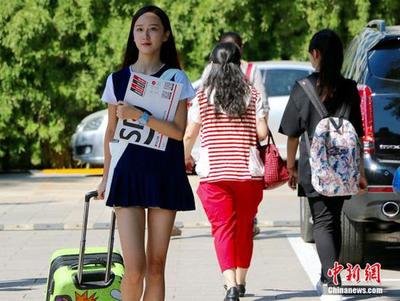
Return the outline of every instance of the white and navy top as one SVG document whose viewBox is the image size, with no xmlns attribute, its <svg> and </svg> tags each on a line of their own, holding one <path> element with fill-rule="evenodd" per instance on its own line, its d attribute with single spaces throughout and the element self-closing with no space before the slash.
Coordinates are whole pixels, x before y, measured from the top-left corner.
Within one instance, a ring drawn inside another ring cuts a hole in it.
<svg viewBox="0 0 400 301">
<path fill-rule="evenodd" d="M 236 181 L 257 180 L 261 179 L 263 174 L 261 170 L 256 171 L 251 168 L 255 156 L 257 139 L 256 124 L 256 118 L 264 118 L 265 114 L 262 105 L 262 101 L 259 94 L 255 88 L 251 88 L 251 94 L 247 102 L 247 109 L 244 115 L 240 117 L 230 117 L 223 112 L 215 112 L 215 107 L 211 98 L 211 102 L 207 98 L 207 94 L 204 90 L 200 89 L 197 93 L 189 112 L 189 118 L 194 122 L 201 124 L 201 140 L 200 157 L 196 167 L 196 171 L 200 177 L 200 182 L 231 181 Z"/>
<path fill-rule="evenodd" d="M 169 138 L 165 151 L 161 151 L 134 144 L 129 144 L 122 155 L 117 164 L 114 171 L 109 194 L 106 205 L 108 206 L 127 207 L 133 206 L 147 208 L 160 208 L 172 210 L 195 210 L 194 197 L 185 171 L 183 142 Z M 105 89 L 101 100 L 109 104 L 115 104 L 120 100 L 124 100 L 126 90 L 132 70 L 128 66 L 108 76 Z M 184 72 L 180 70 L 171 80 L 183 84 L 183 87 L 180 99 L 183 100 L 194 98 L 195 92 L 189 80 Z M 169 67 L 164 65 L 159 71 L 151 76 L 160 77 Z"/>
<path fill-rule="evenodd" d="M 117 101 L 123 100 L 129 79 L 130 73 L 133 71 L 131 67 L 112 73 L 107 78 L 106 84 L 101 100 L 106 103 L 113 104 L 117 104 Z M 180 96 L 181 100 L 191 99 L 195 96 L 195 92 L 186 74 L 182 70 L 174 75 L 173 81 L 183 84 L 182 91 Z M 166 70 L 171 69 L 164 65 L 154 74 L 151 76 L 160 77 Z"/>
</svg>

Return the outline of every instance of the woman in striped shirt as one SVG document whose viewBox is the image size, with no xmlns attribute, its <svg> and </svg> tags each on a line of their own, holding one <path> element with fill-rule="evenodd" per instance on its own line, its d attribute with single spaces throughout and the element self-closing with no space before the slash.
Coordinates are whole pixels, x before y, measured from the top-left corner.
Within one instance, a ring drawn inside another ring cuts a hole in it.
<svg viewBox="0 0 400 301">
<path fill-rule="evenodd" d="M 263 166 L 256 147 L 257 139 L 264 140 L 267 134 L 267 127 L 265 119 L 265 111 L 258 91 L 252 87 L 240 69 L 240 50 L 234 43 L 220 43 L 213 50 L 210 58 L 211 64 L 211 69 L 203 85 L 198 91 L 189 111 L 189 122 L 184 139 L 185 149 L 185 161 L 190 164 L 192 147 L 200 131 L 201 135 L 200 158 L 195 169 L 200 178 L 200 184 L 197 191 L 212 227 L 216 252 L 221 270 L 224 276 L 227 290 L 225 301 L 237 301 L 245 292 L 246 274 L 251 262 L 253 246 L 252 234 L 253 228 L 253 221 L 263 194 Z"/>
</svg>

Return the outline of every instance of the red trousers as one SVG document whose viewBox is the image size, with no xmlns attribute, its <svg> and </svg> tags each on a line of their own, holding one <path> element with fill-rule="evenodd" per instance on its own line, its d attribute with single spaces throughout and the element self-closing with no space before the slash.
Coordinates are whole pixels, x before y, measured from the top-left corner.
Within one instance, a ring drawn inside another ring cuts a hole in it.
<svg viewBox="0 0 400 301">
<path fill-rule="evenodd" d="M 253 220 L 256 215 L 258 206 L 262 199 L 263 193 L 263 181 L 249 180 L 247 181 L 230 181 L 206 182 L 200 183 L 197 191 L 212 227 L 212 234 L 214 238 L 214 243 L 220 267 L 222 272 L 228 269 L 243 268 L 249 268 L 253 250 Z"/>
</svg>

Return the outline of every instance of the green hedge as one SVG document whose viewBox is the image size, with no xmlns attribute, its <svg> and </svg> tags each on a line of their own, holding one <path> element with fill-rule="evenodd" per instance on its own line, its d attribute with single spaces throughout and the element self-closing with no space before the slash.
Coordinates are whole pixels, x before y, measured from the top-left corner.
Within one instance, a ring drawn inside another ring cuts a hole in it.
<svg viewBox="0 0 400 301">
<path fill-rule="evenodd" d="M 106 76 L 120 65 L 129 29 L 131 16 L 145 1 L 110 0 L 24 0 L 2 0 L 0 12 L 0 169 L 43 167 L 65 167 L 73 165 L 69 144 L 71 136 L 80 120 L 88 114 L 104 107 L 99 100 Z M 183 65 L 192 80 L 197 79 L 206 61 L 209 52 L 221 33 L 225 31 L 239 31 L 245 39 L 245 58 L 252 60 L 287 59 L 307 59 L 308 40 L 316 30 L 327 27 L 337 30 L 347 43 L 371 18 L 385 18 L 388 24 L 397 24 L 400 13 L 400 0 L 352 0 L 328 0 L 324 1 L 312 0 L 264 0 L 190 0 L 180 1 L 160 0 L 152 2 L 166 10 L 170 17 Z"/>
</svg>

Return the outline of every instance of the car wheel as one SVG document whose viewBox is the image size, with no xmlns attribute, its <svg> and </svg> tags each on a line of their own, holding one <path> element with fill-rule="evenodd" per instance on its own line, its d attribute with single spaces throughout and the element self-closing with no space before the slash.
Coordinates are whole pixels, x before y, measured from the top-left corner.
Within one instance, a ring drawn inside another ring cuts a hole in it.
<svg viewBox="0 0 400 301">
<path fill-rule="evenodd" d="M 342 241 L 340 255 L 340 261 L 344 266 L 346 263 L 357 264 L 362 264 L 364 255 L 365 235 L 364 224 L 350 220 L 343 211 L 341 217 Z"/>
<path fill-rule="evenodd" d="M 313 233 L 313 228 L 312 217 L 310 208 L 309 203 L 306 197 L 300 197 L 300 222 L 301 236 L 304 241 L 305 242 L 309 243 L 313 243 L 314 242 Z"/>
</svg>

